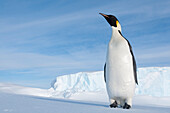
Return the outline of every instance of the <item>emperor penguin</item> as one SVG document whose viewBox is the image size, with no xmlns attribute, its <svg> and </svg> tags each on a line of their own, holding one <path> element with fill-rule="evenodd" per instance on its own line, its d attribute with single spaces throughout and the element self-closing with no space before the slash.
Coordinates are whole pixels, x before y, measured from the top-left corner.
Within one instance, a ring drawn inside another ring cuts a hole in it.
<svg viewBox="0 0 170 113">
<path fill-rule="evenodd" d="M 129 42 L 122 34 L 121 30 L 121 26 L 118 20 L 115 16 L 111 15 L 105 15 L 107 14 L 98 13 L 100 14 L 105 18 L 110 25 L 112 29 L 112 35 L 108 45 L 107 53 L 106 58 L 106 62 L 104 66 L 104 76 L 106 84 L 106 87 L 110 103 L 110 104 L 111 109 L 112 107 L 116 108 L 117 107 L 123 107 L 123 109 L 130 109 L 132 106 L 132 99 L 135 92 L 135 87 L 137 83 L 138 86 L 137 75 L 137 70 L 135 58 L 133 53 L 132 48 Z"/>
</svg>

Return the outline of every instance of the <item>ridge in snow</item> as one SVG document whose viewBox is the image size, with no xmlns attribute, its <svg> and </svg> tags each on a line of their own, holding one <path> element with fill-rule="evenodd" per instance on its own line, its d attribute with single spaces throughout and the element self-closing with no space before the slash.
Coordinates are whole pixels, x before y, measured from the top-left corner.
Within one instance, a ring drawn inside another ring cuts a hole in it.
<svg viewBox="0 0 170 113">
<path fill-rule="evenodd" d="M 50 90 L 52 91 L 51 96 L 57 97 L 59 96 L 68 98 L 69 97 L 73 94 L 79 92 L 91 92 L 98 91 L 102 92 L 106 90 L 105 85 L 104 79 L 104 75 L 103 71 L 100 71 L 96 72 L 81 72 L 74 74 L 65 75 L 57 77 L 51 84 L 51 88 Z M 142 95 L 161 96 L 170 96 L 170 67 L 149 67 L 147 68 L 138 68 L 138 80 L 139 84 L 140 85 L 136 86 L 136 95 Z"/>
</svg>

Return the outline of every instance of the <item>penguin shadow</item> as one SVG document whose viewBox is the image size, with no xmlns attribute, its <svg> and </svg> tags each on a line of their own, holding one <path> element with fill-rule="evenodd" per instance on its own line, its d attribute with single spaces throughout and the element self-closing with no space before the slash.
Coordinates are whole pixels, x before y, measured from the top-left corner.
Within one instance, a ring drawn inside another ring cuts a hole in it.
<svg viewBox="0 0 170 113">
<path fill-rule="evenodd" d="M 110 106 L 103 104 L 99 104 L 96 102 L 97 103 L 91 102 L 87 102 L 75 100 L 66 99 L 68 100 L 65 99 L 53 98 L 37 97 L 32 97 L 32 98 L 44 100 L 53 101 L 65 103 L 69 103 L 82 105 L 93 106 L 104 107 L 108 108 Z"/>
</svg>

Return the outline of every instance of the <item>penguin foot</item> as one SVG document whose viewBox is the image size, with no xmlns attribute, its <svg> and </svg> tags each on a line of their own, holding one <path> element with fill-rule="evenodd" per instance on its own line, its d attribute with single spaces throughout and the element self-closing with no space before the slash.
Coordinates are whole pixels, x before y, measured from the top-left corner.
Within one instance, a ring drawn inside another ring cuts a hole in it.
<svg viewBox="0 0 170 113">
<path fill-rule="evenodd" d="M 110 104 L 110 107 L 113 108 L 114 107 L 115 109 L 118 105 L 116 101 L 114 103 Z"/>
<path fill-rule="evenodd" d="M 125 104 L 123 107 L 123 109 L 130 109 L 132 107 L 126 103 Z"/>
</svg>

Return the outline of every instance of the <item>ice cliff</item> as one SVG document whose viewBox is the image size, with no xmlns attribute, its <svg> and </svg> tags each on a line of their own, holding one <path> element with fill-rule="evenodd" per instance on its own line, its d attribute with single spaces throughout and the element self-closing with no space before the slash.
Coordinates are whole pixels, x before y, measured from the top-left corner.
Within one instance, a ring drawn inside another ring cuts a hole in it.
<svg viewBox="0 0 170 113">
<path fill-rule="evenodd" d="M 91 91 L 104 91 L 105 89 L 105 85 L 103 71 L 99 71 L 97 72 L 81 72 L 74 74 L 65 75 L 57 77 L 51 84 L 52 95 L 57 97 L 59 96 L 68 97 L 73 94 L 78 92 Z M 170 96 L 170 67 L 149 67 L 147 68 L 138 68 L 138 80 L 139 84 L 140 85 L 136 86 L 136 95 L 142 95 L 161 96 Z"/>
</svg>

